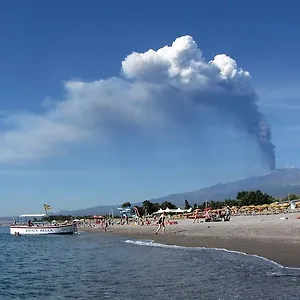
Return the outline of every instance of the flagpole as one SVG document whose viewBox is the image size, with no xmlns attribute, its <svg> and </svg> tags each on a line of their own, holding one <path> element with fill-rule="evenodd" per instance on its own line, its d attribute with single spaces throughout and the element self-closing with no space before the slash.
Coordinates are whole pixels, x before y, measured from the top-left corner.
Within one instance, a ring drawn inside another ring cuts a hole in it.
<svg viewBox="0 0 300 300">
<path fill-rule="evenodd" d="M 47 212 L 50 210 L 51 210 L 51 208 L 48 204 L 44 204 L 45 215 L 46 214 L 48 216 Z"/>
</svg>

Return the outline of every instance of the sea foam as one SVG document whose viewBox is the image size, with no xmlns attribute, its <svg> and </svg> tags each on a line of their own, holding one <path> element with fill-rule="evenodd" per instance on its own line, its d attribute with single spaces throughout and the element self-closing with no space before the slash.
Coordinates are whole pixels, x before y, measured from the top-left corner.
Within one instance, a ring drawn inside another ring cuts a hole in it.
<svg viewBox="0 0 300 300">
<path fill-rule="evenodd" d="M 183 249 L 190 250 L 208 250 L 219 251 L 238 254 L 238 255 L 242 255 L 250 257 L 254 257 L 263 260 L 276 266 L 282 269 L 291 270 L 295 270 L 300 271 L 300 268 L 292 267 L 286 267 L 274 261 L 258 255 L 251 254 L 247 254 L 247 253 L 234 250 L 230 250 L 223 248 L 216 248 L 196 247 L 190 247 L 175 245 L 169 245 L 165 244 L 157 243 L 153 240 L 125 240 L 125 243 L 130 244 L 141 246 L 156 247 L 174 249 L 178 249 L 185 250 Z M 287 274 L 284 275 L 287 276 Z"/>
</svg>

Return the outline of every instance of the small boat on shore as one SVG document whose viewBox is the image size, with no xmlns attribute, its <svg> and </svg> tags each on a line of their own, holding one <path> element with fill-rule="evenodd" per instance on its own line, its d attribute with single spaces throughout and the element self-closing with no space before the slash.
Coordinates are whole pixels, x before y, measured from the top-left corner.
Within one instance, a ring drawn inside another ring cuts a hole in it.
<svg viewBox="0 0 300 300">
<path fill-rule="evenodd" d="M 27 235 L 38 235 L 55 234 L 59 235 L 68 234 L 77 234 L 78 232 L 77 222 L 59 224 L 57 223 L 53 224 L 46 222 L 38 221 L 37 218 L 41 218 L 47 216 L 46 214 L 24 214 L 18 217 L 22 219 L 30 219 L 26 222 L 14 222 L 10 227 L 10 234 L 18 236 Z M 32 218 L 35 221 L 31 221 Z"/>
</svg>

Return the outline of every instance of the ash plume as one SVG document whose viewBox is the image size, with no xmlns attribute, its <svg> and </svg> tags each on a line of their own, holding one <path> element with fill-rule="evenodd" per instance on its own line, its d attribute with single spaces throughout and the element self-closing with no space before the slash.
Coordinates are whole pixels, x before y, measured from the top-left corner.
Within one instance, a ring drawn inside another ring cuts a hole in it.
<svg viewBox="0 0 300 300">
<path fill-rule="evenodd" d="M 181 111 L 187 109 L 194 109 L 194 106 L 210 106 L 215 108 L 224 117 L 232 118 L 232 121 L 257 143 L 259 147 L 264 160 L 270 170 L 276 169 L 274 146 L 271 140 L 271 130 L 259 109 L 256 103 L 258 99 L 254 90 L 251 85 L 251 77 L 249 72 L 237 67 L 236 61 L 224 54 L 216 55 L 213 60 L 206 62 L 201 51 L 191 36 L 183 36 L 175 40 L 171 46 L 166 46 L 156 51 L 150 50 L 144 53 L 133 53 L 126 58 L 122 63 L 123 74 L 128 78 L 136 80 L 138 82 L 144 82 L 171 87 L 175 89 L 177 95 L 172 97 L 181 99 Z"/>
<path fill-rule="evenodd" d="M 68 81 L 64 83 L 66 92 L 65 98 L 59 101 L 54 101 L 41 113 L 6 113 L 1 115 L 0 119 L 2 131 L 0 131 L 0 162 L 32 160 L 60 154 L 68 144 L 73 144 L 96 140 L 106 144 L 115 139 L 125 141 L 132 136 L 136 141 L 136 145 L 141 140 L 153 137 L 165 130 L 176 138 L 177 130 L 183 133 L 178 139 L 186 136 L 189 131 L 194 131 L 192 137 L 205 143 L 205 134 L 211 131 L 208 127 L 221 122 L 223 127 L 230 126 L 241 133 L 250 141 L 257 145 L 262 156 L 262 163 L 270 170 L 276 169 L 274 147 L 271 140 L 271 130 L 257 106 L 257 96 L 251 84 L 250 74 L 237 66 L 236 61 L 224 54 L 217 55 L 210 61 L 205 60 L 201 51 L 192 37 L 187 35 L 178 38 L 169 46 L 165 46 L 157 50 L 149 50 L 143 53 L 133 53 L 127 56 L 122 63 L 121 76 L 89 82 L 79 81 Z M 218 119 L 207 116 L 210 110 L 216 111 Z M 218 139 L 216 134 L 213 147 L 218 146 Z M 187 143 L 192 146 L 194 141 L 190 139 Z"/>
</svg>

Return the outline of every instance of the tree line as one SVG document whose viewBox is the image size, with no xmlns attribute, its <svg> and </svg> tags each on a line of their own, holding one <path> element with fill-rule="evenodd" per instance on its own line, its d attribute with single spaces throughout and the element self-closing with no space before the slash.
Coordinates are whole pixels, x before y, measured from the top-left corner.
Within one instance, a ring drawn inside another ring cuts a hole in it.
<svg viewBox="0 0 300 300">
<path fill-rule="evenodd" d="M 277 201 L 279 201 L 270 195 L 259 190 L 255 191 L 242 191 L 237 193 L 236 199 L 226 199 L 223 201 L 219 201 L 209 200 L 204 202 L 200 204 L 193 203 L 192 207 L 187 199 L 182 203 L 184 209 L 188 209 L 191 207 L 194 209 L 200 209 L 203 211 L 205 207 L 209 207 L 212 209 L 222 209 L 225 205 L 230 207 L 234 206 L 239 207 L 253 205 L 257 205 L 270 204 Z M 140 216 L 144 216 L 151 215 L 160 209 L 175 209 L 178 207 L 171 202 L 167 201 L 160 203 L 154 203 L 149 200 L 144 200 L 140 206 L 135 206 L 138 211 Z M 61 222 L 66 220 L 71 221 L 75 217 L 71 215 L 48 215 L 43 218 L 44 221 L 50 222 L 54 220 Z M 295 194 L 291 194 L 281 199 L 281 201 L 289 201 L 300 199 L 300 196 Z M 77 219 L 89 219 L 93 217 L 90 215 L 83 216 L 76 216 Z M 124 202 L 122 205 L 123 208 L 132 207 L 131 202 Z M 107 218 L 110 216 L 105 216 L 103 217 Z M 117 218 L 121 216 L 115 216 Z"/>
<path fill-rule="evenodd" d="M 207 207 L 210 207 L 212 209 L 222 209 L 225 205 L 230 207 L 234 206 L 238 207 L 254 205 L 256 206 L 259 205 L 270 204 L 274 202 L 279 201 L 272 196 L 259 190 L 255 191 L 242 191 L 237 193 L 236 199 L 226 199 L 222 201 L 218 201 L 210 200 L 204 202 L 200 204 L 195 203 L 192 205 L 193 209 L 199 209 L 203 210 Z M 170 209 L 176 209 L 177 207 L 176 205 L 168 201 L 161 203 L 153 203 L 149 200 L 144 200 L 141 206 L 134 206 L 138 209 L 140 216 L 150 215 L 157 211 L 161 208 L 162 209 L 166 209 L 167 207 Z M 300 198 L 300 197 L 295 194 L 291 194 L 281 199 L 281 201 L 295 200 Z M 185 209 L 189 209 L 191 206 L 186 198 L 183 204 Z M 126 202 L 122 204 L 122 207 L 131 207 L 131 202 Z"/>
</svg>

